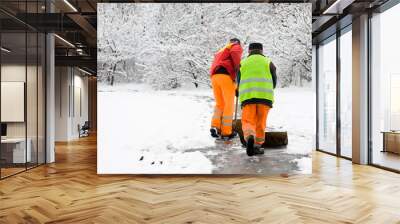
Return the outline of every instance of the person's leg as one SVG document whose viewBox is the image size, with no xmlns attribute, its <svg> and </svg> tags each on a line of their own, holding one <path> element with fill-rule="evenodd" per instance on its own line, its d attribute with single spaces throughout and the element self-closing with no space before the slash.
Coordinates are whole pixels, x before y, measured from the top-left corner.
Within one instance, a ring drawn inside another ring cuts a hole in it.
<svg viewBox="0 0 400 224">
<path fill-rule="evenodd" d="M 222 91 L 224 105 L 222 117 L 221 130 L 221 135 L 224 136 L 230 136 L 232 133 L 232 129 L 234 108 L 235 86 L 235 84 L 232 79 L 227 75 L 223 75 L 221 84 L 222 83 L 221 87 Z"/>
<path fill-rule="evenodd" d="M 245 105 L 242 109 L 242 121 L 241 119 L 242 125 L 242 129 L 245 141 L 246 140 L 247 141 L 250 135 L 251 135 L 255 136 L 256 132 L 255 133 L 256 127 L 256 104 L 247 104 L 249 105 Z"/>
<path fill-rule="evenodd" d="M 246 151 L 248 156 L 253 156 L 254 154 L 254 141 L 256 125 L 256 104 L 247 104 L 249 105 L 245 105 L 242 109 L 242 126 L 243 136 L 246 142 Z"/>
<path fill-rule="evenodd" d="M 271 108 L 267 106 L 262 104 L 257 104 L 257 110 L 256 114 L 257 119 L 256 124 L 256 133 L 255 144 L 256 146 L 260 146 L 264 143 L 265 139 L 265 134 L 267 122 L 267 117 L 270 109 Z"/>
<path fill-rule="evenodd" d="M 220 81 L 220 77 L 223 75 L 214 75 L 211 77 L 211 81 L 215 102 L 214 111 L 213 116 L 211 122 L 211 126 L 212 130 L 213 128 L 217 129 L 218 132 L 221 132 L 221 123 L 222 115 L 224 108 L 224 103 Z M 212 133 L 213 137 L 218 137 Z"/>
</svg>

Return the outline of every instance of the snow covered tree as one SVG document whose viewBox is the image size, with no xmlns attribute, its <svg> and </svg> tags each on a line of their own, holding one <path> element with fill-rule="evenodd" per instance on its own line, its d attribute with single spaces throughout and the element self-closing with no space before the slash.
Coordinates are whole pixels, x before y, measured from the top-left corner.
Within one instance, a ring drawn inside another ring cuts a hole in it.
<svg viewBox="0 0 400 224">
<path fill-rule="evenodd" d="M 158 4 L 107 3 L 98 5 L 98 72 L 99 82 L 111 84 L 127 82 L 148 83 L 159 89 L 177 88 L 184 84 L 191 83 L 193 87 L 210 86 L 209 71 L 214 53 L 224 46 L 230 38 L 237 37 L 242 41 L 245 52 L 243 57 L 247 56 L 247 47 L 250 42 L 261 42 L 264 46 L 264 53 L 271 58 L 277 68 L 278 78 L 278 85 L 282 87 L 307 85 L 311 80 L 311 4 L 306 3 L 292 4 L 251 3 L 247 4 L 201 3 Z"/>
</svg>

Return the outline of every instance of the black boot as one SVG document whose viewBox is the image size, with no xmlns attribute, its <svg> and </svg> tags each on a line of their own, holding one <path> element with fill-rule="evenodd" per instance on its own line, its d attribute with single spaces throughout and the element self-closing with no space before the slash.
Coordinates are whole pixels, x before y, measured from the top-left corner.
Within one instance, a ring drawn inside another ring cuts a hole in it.
<svg viewBox="0 0 400 224">
<path fill-rule="evenodd" d="M 248 138 L 246 146 L 246 151 L 248 156 L 253 156 L 254 154 L 254 136 L 252 135 L 251 134 Z"/>
<path fill-rule="evenodd" d="M 218 130 L 214 127 L 210 129 L 210 133 L 212 137 L 217 138 L 219 137 Z"/>
<path fill-rule="evenodd" d="M 260 147 L 262 146 L 257 145 L 255 146 L 254 147 L 254 155 L 260 155 L 264 154 L 264 149 Z"/>
</svg>

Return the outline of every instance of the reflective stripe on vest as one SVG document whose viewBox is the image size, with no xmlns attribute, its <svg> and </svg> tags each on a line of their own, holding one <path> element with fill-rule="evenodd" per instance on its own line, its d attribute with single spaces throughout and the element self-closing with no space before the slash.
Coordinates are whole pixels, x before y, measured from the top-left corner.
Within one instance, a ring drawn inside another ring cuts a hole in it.
<svg viewBox="0 0 400 224">
<path fill-rule="evenodd" d="M 270 64 L 271 62 L 269 58 L 262 55 L 255 54 L 257 55 L 252 55 L 242 61 L 240 70 L 241 74 L 241 78 L 239 86 L 239 98 L 241 103 L 246 100 L 254 98 L 271 100 L 269 101 L 274 102 L 274 95 L 273 86 L 272 75 L 270 71 Z"/>
<path fill-rule="evenodd" d="M 260 82 L 273 83 L 272 79 L 262 78 L 250 78 L 245 80 L 244 80 L 239 83 L 243 84 L 253 82 Z"/>
</svg>

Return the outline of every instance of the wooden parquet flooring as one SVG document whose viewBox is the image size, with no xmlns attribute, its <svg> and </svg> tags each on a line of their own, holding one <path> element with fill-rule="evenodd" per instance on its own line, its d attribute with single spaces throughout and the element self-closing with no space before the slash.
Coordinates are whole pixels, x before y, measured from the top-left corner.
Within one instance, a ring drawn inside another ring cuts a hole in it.
<svg viewBox="0 0 400 224">
<path fill-rule="evenodd" d="M 313 155 L 313 175 L 278 176 L 272 177 L 232 175 L 216 176 L 205 175 L 141 176 L 136 175 L 100 176 L 96 175 L 96 137 L 90 137 L 74 142 L 57 144 L 56 163 L 39 167 L 22 174 L 0 181 L 0 223 L 342 223 L 400 223 L 400 175 L 368 166 L 352 165 L 350 161 L 336 158 L 316 151 Z"/>
</svg>

